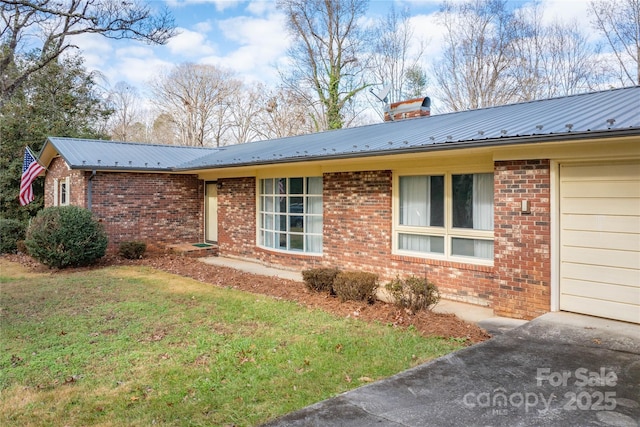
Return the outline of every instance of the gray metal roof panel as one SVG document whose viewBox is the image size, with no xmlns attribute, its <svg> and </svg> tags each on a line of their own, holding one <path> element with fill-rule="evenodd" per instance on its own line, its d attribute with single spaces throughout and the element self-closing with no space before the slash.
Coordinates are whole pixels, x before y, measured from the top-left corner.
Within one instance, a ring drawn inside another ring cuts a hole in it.
<svg viewBox="0 0 640 427">
<path fill-rule="evenodd" d="M 170 171 L 175 169 L 178 165 L 190 162 L 217 150 L 213 148 L 206 148 L 121 142 L 101 140 L 53 137 L 48 137 L 50 142 L 71 168 L 90 169 L 131 170 L 151 170 L 158 171 L 165 170 Z"/>
<path fill-rule="evenodd" d="M 450 148 L 487 144 L 509 144 L 567 138 L 612 135 L 620 131 L 630 131 L 634 134 L 640 134 L 640 86 L 536 101 L 409 119 L 284 138 L 213 148 L 205 148 L 50 137 L 49 140 L 72 168 L 165 171 L 210 169 L 252 165 L 327 159 L 345 157 L 364 157 L 376 155 Z"/>
<path fill-rule="evenodd" d="M 640 128 L 640 86 L 632 87 L 487 108 L 384 123 L 224 147 L 218 152 L 208 154 L 180 165 L 177 169 L 193 169 L 227 167 L 251 164 L 278 163 L 286 161 L 298 161 L 346 156 L 364 156 L 374 153 L 390 153 L 421 149 L 434 149 L 469 143 L 513 143 L 517 138 L 528 137 L 544 140 L 555 137 L 569 137 L 573 134 L 586 136 L 606 131 Z"/>
</svg>

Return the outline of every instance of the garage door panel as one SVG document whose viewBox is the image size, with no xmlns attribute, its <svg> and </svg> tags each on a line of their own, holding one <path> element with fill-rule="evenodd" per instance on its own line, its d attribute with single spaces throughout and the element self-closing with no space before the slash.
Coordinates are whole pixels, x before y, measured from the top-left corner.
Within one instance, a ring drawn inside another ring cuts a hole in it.
<svg viewBox="0 0 640 427">
<path fill-rule="evenodd" d="M 581 165 L 561 165 L 561 179 L 566 182 L 573 181 L 593 181 L 595 176 L 600 181 L 631 180 L 637 180 L 640 173 L 640 165 L 636 162 L 630 163 L 617 163 L 609 165 L 603 164 Z"/>
<path fill-rule="evenodd" d="M 627 268 L 619 268 L 589 264 L 566 263 L 566 262 L 562 264 L 562 279 L 567 281 L 576 280 L 588 283 L 594 283 L 601 284 L 600 288 L 609 285 L 625 286 L 637 289 L 640 293 L 640 285 L 639 280 L 640 274 L 640 270 Z M 567 290 L 563 286 L 563 292 Z"/>
<path fill-rule="evenodd" d="M 584 194 L 584 185 L 588 187 L 590 197 L 607 199 L 614 198 L 638 198 L 640 195 L 640 180 L 631 180 L 627 181 L 601 181 L 579 182 L 565 182 L 563 188 L 563 198 L 579 197 Z"/>
<path fill-rule="evenodd" d="M 640 234 L 618 233 L 594 232 L 588 231 L 566 230 L 562 233 L 563 245 L 565 246 L 595 248 L 624 251 L 633 251 L 640 254 Z"/>
<path fill-rule="evenodd" d="M 640 235 L 640 216 L 601 215 L 578 215 L 568 214 L 562 216 L 561 220 L 564 225 L 564 230 L 581 230 L 607 232 L 634 233 Z"/>
<path fill-rule="evenodd" d="M 613 267 L 640 269 L 640 257 L 637 253 L 628 251 L 617 251 L 598 248 L 568 247 L 563 247 L 563 261 L 569 263 L 592 264 Z"/>
<path fill-rule="evenodd" d="M 581 198 L 562 198 L 561 203 L 563 207 L 563 214 L 599 215 L 618 215 L 622 212 L 638 212 L 640 209 L 640 203 L 639 199 L 629 198 L 622 198 L 602 199 L 596 198 L 585 197 Z"/>
<path fill-rule="evenodd" d="M 569 296 L 580 296 L 585 298 L 596 299 L 601 301 L 618 302 L 621 300 L 629 304 L 640 304 L 640 287 L 615 285 L 610 285 L 586 281 L 567 279 L 563 290 L 563 294 Z M 616 298 L 612 299 L 613 294 Z"/>
<path fill-rule="evenodd" d="M 598 300 L 572 295 L 563 295 L 563 310 L 601 317 L 612 318 L 619 320 L 636 323 L 640 323 L 640 312 L 638 305 Z"/>
<path fill-rule="evenodd" d="M 640 161 L 611 164 L 578 164 L 560 165 L 560 309 L 597 316 L 640 323 Z"/>
</svg>

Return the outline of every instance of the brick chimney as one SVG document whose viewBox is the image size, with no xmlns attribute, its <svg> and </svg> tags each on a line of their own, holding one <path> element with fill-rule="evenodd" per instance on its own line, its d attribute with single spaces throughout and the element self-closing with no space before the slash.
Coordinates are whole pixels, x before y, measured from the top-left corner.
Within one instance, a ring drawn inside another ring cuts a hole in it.
<svg viewBox="0 0 640 427">
<path fill-rule="evenodd" d="M 393 121 L 411 118 L 429 116 L 430 114 L 430 97 L 425 97 L 423 98 L 416 98 L 408 100 L 392 103 L 384 115 L 384 122 Z"/>
</svg>

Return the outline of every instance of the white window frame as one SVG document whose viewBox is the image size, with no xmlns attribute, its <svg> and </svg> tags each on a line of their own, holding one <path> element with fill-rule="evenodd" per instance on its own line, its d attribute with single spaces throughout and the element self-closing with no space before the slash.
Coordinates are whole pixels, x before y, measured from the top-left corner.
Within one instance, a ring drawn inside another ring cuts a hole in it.
<svg viewBox="0 0 640 427">
<path fill-rule="evenodd" d="M 457 238 L 490 241 L 494 243 L 495 238 L 494 229 L 486 230 L 453 227 L 453 187 L 452 183 L 454 175 L 494 174 L 494 170 L 475 170 L 471 171 L 465 170 L 413 170 L 393 172 L 393 203 L 392 252 L 397 255 L 401 255 L 427 259 L 441 260 L 471 264 L 493 266 L 495 253 L 490 258 L 483 258 L 471 256 L 453 255 L 452 250 L 452 240 Z M 444 226 L 440 227 L 434 226 L 409 226 L 400 224 L 400 178 L 404 176 L 444 176 Z M 420 236 L 429 236 L 442 237 L 444 241 L 444 253 L 414 251 L 399 248 L 400 234 L 408 234 Z M 493 215 L 495 218 L 495 202 L 493 208 Z M 495 187 L 493 193 L 495 194 Z"/>
<path fill-rule="evenodd" d="M 280 177 L 257 178 L 257 223 L 257 245 L 263 249 L 301 255 L 322 255 L 323 245 L 323 202 L 322 187 L 319 193 L 309 193 L 308 184 L 308 178 L 317 178 L 323 181 L 322 176 L 284 176 Z M 291 193 L 290 182 L 294 179 L 302 179 L 303 183 L 302 193 Z M 293 198 L 303 198 L 302 212 L 292 212 L 291 207 Z M 300 216 L 303 221 L 303 232 L 292 229 L 292 220 Z M 302 239 L 303 249 L 297 249 L 292 246 L 292 237 L 296 239 Z M 286 180 L 286 191 L 281 194 L 277 188 L 279 180 Z M 277 219 L 285 218 L 286 224 L 286 230 L 278 229 Z M 270 181 L 273 189 L 273 193 L 265 193 L 264 188 L 266 181 Z M 315 208 L 318 212 L 311 212 L 310 199 L 314 199 L 320 206 Z M 276 211 L 276 203 L 285 202 L 286 211 Z M 286 240 L 286 247 L 279 247 L 276 240 L 283 236 Z M 309 221 L 315 221 L 316 231 L 311 233 Z M 273 198 L 271 211 L 266 204 L 267 198 Z M 318 250 L 313 250 L 314 245 Z M 309 243 L 314 240 L 315 244 Z"/>
<path fill-rule="evenodd" d="M 70 177 L 67 177 L 59 182 L 59 206 L 68 206 L 70 203 Z"/>
<path fill-rule="evenodd" d="M 53 183 L 53 206 L 66 206 L 70 204 L 70 178 L 68 176 L 62 179 L 54 178 Z"/>
</svg>

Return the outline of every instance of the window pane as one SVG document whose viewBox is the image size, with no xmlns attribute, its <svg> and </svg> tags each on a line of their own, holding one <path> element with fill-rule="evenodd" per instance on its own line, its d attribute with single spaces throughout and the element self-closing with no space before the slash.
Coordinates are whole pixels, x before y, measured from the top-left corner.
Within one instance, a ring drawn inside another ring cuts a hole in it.
<svg viewBox="0 0 640 427">
<path fill-rule="evenodd" d="M 304 208 L 303 206 L 303 202 L 304 198 L 302 197 L 290 197 L 289 213 L 303 213 Z"/>
<path fill-rule="evenodd" d="M 292 250 L 297 250 L 302 251 L 304 248 L 304 236 L 301 234 L 290 234 L 289 237 L 289 249 Z"/>
<path fill-rule="evenodd" d="M 444 226 L 444 176 L 431 176 L 431 184 L 430 188 L 431 192 L 430 196 L 430 225 L 442 227 Z"/>
<path fill-rule="evenodd" d="M 263 211 L 268 212 L 274 212 L 274 204 L 273 197 L 271 196 L 264 196 L 263 199 Z"/>
<path fill-rule="evenodd" d="M 303 194 L 303 178 L 290 178 L 289 181 L 290 188 L 289 191 L 290 194 Z"/>
<path fill-rule="evenodd" d="M 473 193 L 473 219 L 474 229 L 487 230 L 494 230 L 494 225 L 493 219 L 494 213 L 493 201 L 494 193 L 494 185 L 493 174 L 474 174 Z"/>
<path fill-rule="evenodd" d="M 452 238 L 452 255 L 473 257 L 487 259 L 493 259 L 493 241 L 459 238 Z"/>
<path fill-rule="evenodd" d="M 419 252 L 444 254 L 444 237 L 440 236 L 431 236 L 417 235 L 403 234 L 399 234 L 398 247 L 399 249 Z"/>
<path fill-rule="evenodd" d="M 429 177 L 425 176 L 404 176 L 400 178 L 400 224 L 414 226 L 428 226 L 427 207 L 428 189 Z"/>
<path fill-rule="evenodd" d="M 400 187 L 399 191 L 400 195 L 400 224 L 411 226 L 444 226 L 444 176 L 403 176 L 399 180 Z"/>
<path fill-rule="evenodd" d="M 296 232 L 302 232 L 304 231 L 303 226 L 303 217 L 301 216 L 291 216 L 289 217 L 290 221 L 290 227 L 289 231 Z"/>
<path fill-rule="evenodd" d="M 266 232 L 264 232 L 264 238 L 263 245 L 267 247 L 274 247 L 274 244 L 273 233 L 268 231 Z"/>
<path fill-rule="evenodd" d="M 263 194 L 274 194 L 274 188 L 273 179 L 264 179 L 263 182 L 263 188 L 262 190 Z"/>
<path fill-rule="evenodd" d="M 306 219 L 307 223 L 306 224 L 306 232 L 309 233 L 316 233 L 321 234 L 322 232 L 322 217 L 320 216 L 307 216 Z"/>
<path fill-rule="evenodd" d="M 287 211 L 287 197 L 285 196 L 276 196 L 275 199 L 275 211 L 277 212 L 286 213 Z"/>
<path fill-rule="evenodd" d="M 274 228 L 274 216 L 271 214 L 264 214 L 264 219 L 263 228 L 264 228 L 268 230 L 273 230 Z"/>
<path fill-rule="evenodd" d="M 287 229 L 287 216 L 285 215 L 277 215 L 275 216 L 276 222 L 276 230 L 282 231 L 286 231 Z"/>
<path fill-rule="evenodd" d="M 313 236 L 307 235 L 306 238 L 306 250 L 307 252 L 316 253 L 322 253 L 322 237 L 320 236 Z"/>
<path fill-rule="evenodd" d="M 465 174 L 463 175 L 453 175 L 452 178 L 453 204 L 453 227 L 462 228 L 473 228 L 472 194 L 473 188 L 473 174 Z"/>
<path fill-rule="evenodd" d="M 287 182 L 286 178 L 277 178 L 276 181 L 277 181 L 277 185 L 276 194 L 286 194 L 287 190 Z"/>
<path fill-rule="evenodd" d="M 322 198 L 320 197 L 308 197 L 307 200 L 307 212 L 305 213 L 314 214 L 322 214 Z"/>
<path fill-rule="evenodd" d="M 285 233 L 275 233 L 275 246 L 273 247 L 280 249 L 286 249 L 287 247 L 287 234 Z"/>
<path fill-rule="evenodd" d="M 314 194 L 321 195 L 322 193 L 322 177 L 309 177 L 311 178 L 307 178 L 307 194 Z"/>
<path fill-rule="evenodd" d="M 452 175 L 453 199 L 453 227 L 460 228 L 469 228 L 483 230 L 493 230 L 493 174 L 465 174 L 465 175 Z"/>
</svg>

